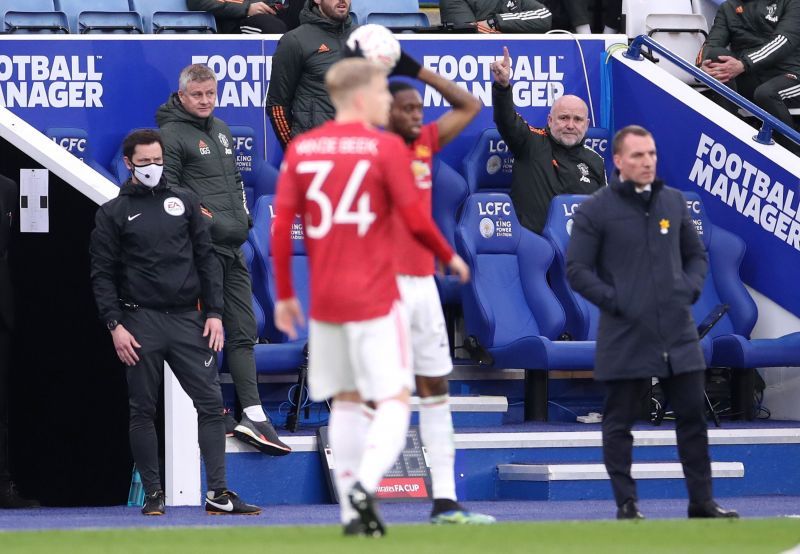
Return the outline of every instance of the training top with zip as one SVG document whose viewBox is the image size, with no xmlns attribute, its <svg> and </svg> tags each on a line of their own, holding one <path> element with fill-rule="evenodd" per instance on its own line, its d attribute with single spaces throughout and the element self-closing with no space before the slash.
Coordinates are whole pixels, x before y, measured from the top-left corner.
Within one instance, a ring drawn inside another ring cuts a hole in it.
<svg viewBox="0 0 800 554">
<path fill-rule="evenodd" d="M 727 48 L 744 64 L 746 73 L 752 71 L 769 78 L 788 73 L 796 77 L 800 76 L 800 0 L 728 0 L 720 6 L 698 61 L 704 60 L 703 51 L 708 48 Z"/>
<path fill-rule="evenodd" d="M 212 115 L 207 118 L 200 118 L 188 113 L 183 107 L 176 92 L 157 111 L 156 120 L 161 132 L 164 148 L 164 175 L 169 186 L 189 188 L 200 197 L 201 202 L 213 215 L 211 237 L 216 250 L 230 255 L 246 241 L 252 222 L 247 206 L 242 178 L 236 166 L 234 143 L 230 130 L 224 122 Z"/>
<path fill-rule="evenodd" d="M 497 30 L 504 33 L 545 33 L 551 29 L 552 21 L 552 14 L 545 5 L 536 0 L 440 0 L 441 19 L 443 23 L 462 24 L 485 20 L 493 15 L 496 19 Z"/>
<path fill-rule="evenodd" d="M 684 196 L 677 190 L 666 186 L 658 179 L 652 185 L 652 196 L 648 206 L 635 191 L 634 183 L 614 178 L 610 185 L 598 191 L 576 209 L 567 256 L 567 277 L 573 289 L 600 308 L 594 375 L 598 381 L 658 377 L 704 370 L 706 366 L 690 307 L 700 295 L 708 267 L 708 258 L 690 216 Z"/>
<path fill-rule="evenodd" d="M 348 37 L 357 26 L 352 23 L 350 16 L 343 22 L 335 22 L 322 16 L 317 6 L 311 7 L 307 5 L 300 13 L 300 26 L 284 34 L 277 45 L 272 62 L 272 76 L 267 95 L 267 111 L 276 134 L 284 148 L 296 136 L 334 118 L 335 112 L 324 83 L 325 74 L 332 65 L 343 58 Z"/>
<path fill-rule="evenodd" d="M 129 180 L 122 186 L 119 196 L 102 205 L 97 211 L 90 241 L 92 285 L 101 321 L 122 320 L 123 313 L 120 300 L 155 310 L 183 310 L 200 304 L 209 317 L 221 317 L 223 310 L 222 269 L 213 249 L 209 233 L 211 214 L 202 207 L 197 195 L 186 189 L 167 186 L 164 178 L 152 189 Z"/>
</svg>

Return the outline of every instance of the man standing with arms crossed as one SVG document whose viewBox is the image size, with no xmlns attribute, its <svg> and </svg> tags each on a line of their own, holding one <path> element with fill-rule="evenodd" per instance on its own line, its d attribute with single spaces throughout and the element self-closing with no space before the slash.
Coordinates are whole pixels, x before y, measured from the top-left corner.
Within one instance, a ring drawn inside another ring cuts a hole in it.
<svg viewBox="0 0 800 554">
<path fill-rule="evenodd" d="M 454 470 L 455 450 L 453 425 L 449 402 L 448 375 L 453 371 L 445 322 L 434 277 L 435 264 L 432 253 L 415 240 L 397 213 L 396 220 L 395 249 L 399 288 L 410 326 L 416 389 L 420 399 L 420 434 L 428 453 L 431 471 L 434 502 L 430 522 L 437 524 L 478 524 L 495 522 L 491 516 L 467 511 L 456 500 Z M 428 214 L 432 211 L 432 170 L 433 156 L 458 135 L 481 112 L 481 102 L 471 94 L 435 73 L 418 65 L 407 73 L 438 91 L 453 108 L 434 122 L 423 125 L 423 103 L 419 92 L 406 81 L 394 81 L 389 86 L 393 99 L 387 129 L 403 137 L 412 158 L 418 193 Z"/>
<path fill-rule="evenodd" d="M 631 475 L 633 437 L 631 431 L 654 375 L 658 378 L 677 416 L 676 425 L 677 445 L 689 495 L 689 518 L 737 518 L 737 512 L 721 508 L 713 499 L 704 396 L 706 366 L 690 306 L 700 297 L 709 261 L 689 214 L 684 196 L 656 177 L 656 146 L 650 131 L 635 125 L 621 129 L 613 139 L 613 157 L 620 176 L 583 203 L 576 212 L 567 255 L 567 275 L 572 288 L 601 309 L 594 374 L 606 387 L 602 426 L 603 454 L 618 509 L 617 519 L 643 519 L 637 505 L 636 485 Z"/>
<path fill-rule="evenodd" d="M 302 310 L 291 285 L 290 229 L 296 213 L 305 220 L 305 238 L 311 277 L 309 389 L 311 398 L 318 401 L 334 397 L 329 427 L 330 444 L 336 458 L 335 482 L 340 499 L 341 520 L 345 534 L 379 536 L 386 532 L 374 502 L 374 493 L 385 472 L 392 466 L 405 446 L 409 418 L 409 398 L 412 385 L 408 333 L 396 282 L 393 211 L 398 211 L 416 239 L 426 245 L 465 282 L 469 276 L 469 268 L 444 240 L 416 193 L 408 151 L 399 137 L 374 129 L 387 124 L 391 99 L 384 69 L 366 60 L 354 58 L 337 62 L 326 75 L 326 85 L 337 112 L 335 120 L 295 139 L 288 149 L 279 180 L 273 236 L 278 300 L 275 309 L 276 326 L 291 337 L 296 336 L 295 325 L 303 323 Z M 370 423 L 363 415 L 362 402 L 373 401 L 377 407 Z"/>
<path fill-rule="evenodd" d="M 243 412 L 241 420 L 232 432 L 237 438 L 269 455 L 285 455 L 292 451 L 279 438 L 262 406 L 258 388 L 253 348 L 257 337 L 256 322 L 252 307 L 252 288 L 250 275 L 240 246 L 247 240 L 249 229 L 252 225 L 246 202 L 241 175 L 236 167 L 232 136 L 227 124 L 212 115 L 218 90 L 215 73 L 205 65 L 195 64 L 182 69 L 179 79 L 179 91 L 158 109 L 156 119 L 161 130 L 164 144 L 164 173 L 169 184 L 189 188 L 199 196 L 203 204 L 213 215 L 211 235 L 216 256 L 222 266 L 225 309 L 223 320 L 226 338 L 225 356 Z"/>
</svg>

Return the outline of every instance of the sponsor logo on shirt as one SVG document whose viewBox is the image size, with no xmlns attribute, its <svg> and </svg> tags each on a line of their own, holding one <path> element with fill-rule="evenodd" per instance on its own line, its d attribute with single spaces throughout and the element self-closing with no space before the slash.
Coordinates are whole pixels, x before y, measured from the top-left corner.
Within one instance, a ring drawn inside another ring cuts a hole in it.
<svg viewBox="0 0 800 554">
<path fill-rule="evenodd" d="M 164 200 L 164 209 L 167 214 L 174 216 L 182 216 L 185 212 L 185 207 L 181 199 L 174 197 L 170 197 Z"/>
<path fill-rule="evenodd" d="M 428 189 L 432 187 L 431 171 L 427 163 L 419 160 L 414 160 L 411 164 L 411 169 L 416 181 L 418 188 L 423 189 Z"/>
<path fill-rule="evenodd" d="M 210 147 L 209 147 L 205 141 L 201 139 L 198 144 L 200 154 L 203 155 L 210 155 L 211 153 Z"/>
</svg>

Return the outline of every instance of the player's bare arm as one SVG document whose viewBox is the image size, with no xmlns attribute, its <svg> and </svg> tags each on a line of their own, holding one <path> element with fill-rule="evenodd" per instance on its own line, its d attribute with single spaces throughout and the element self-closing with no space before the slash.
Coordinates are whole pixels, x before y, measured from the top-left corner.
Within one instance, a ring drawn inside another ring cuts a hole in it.
<svg viewBox="0 0 800 554">
<path fill-rule="evenodd" d="M 431 86 L 440 93 L 447 102 L 451 104 L 452 108 L 437 120 L 440 144 L 441 148 L 450 142 L 476 117 L 482 108 L 482 104 L 480 100 L 467 91 L 463 89 L 436 73 L 423 67 L 419 72 L 418 79 Z"/>
</svg>

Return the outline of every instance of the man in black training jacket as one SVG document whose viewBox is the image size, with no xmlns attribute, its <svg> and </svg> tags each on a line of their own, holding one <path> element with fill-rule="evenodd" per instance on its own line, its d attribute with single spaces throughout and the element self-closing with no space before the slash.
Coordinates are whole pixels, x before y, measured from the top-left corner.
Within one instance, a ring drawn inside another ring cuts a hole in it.
<svg viewBox="0 0 800 554">
<path fill-rule="evenodd" d="M 215 514 L 259 514 L 260 508 L 245 503 L 227 487 L 225 475 L 225 435 L 222 398 L 215 355 L 223 346 L 222 314 L 223 310 L 222 277 L 219 264 L 215 258 L 209 234 L 211 214 L 201 206 L 196 195 L 185 189 L 169 187 L 162 178 L 163 150 L 160 134 L 151 130 L 139 130 L 130 134 L 123 142 L 123 159 L 132 176 L 121 188 L 119 196 L 99 208 L 90 244 L 92 285 L 100 316 L 111 334 L 117 355 L 126 366 L 130 412 L 129 427 L 131 449 L 146 492 L 143 515 L 164 515 L 165 499 L 159 475 L 158 443 L 154 419 L 166 361 L 197 410 L 199 445 L 205 465 L 208 490 L 205 501 L 205 511 Z"/>
<path fill-rule="evenodd" d="M 613 141 L 614 161 L 620 176 L 580 205 L 575 215 L 567 257 L 567 277 L 573 288 L 601 310 L 594 373 L 596 379 L 606 384 L 602 426 L 604 460 L 618 508 L 617 519 L 642 519 L 637 504 L 636 486 L 631 474 L 633 436 L 630 431 L 648 395 L 652 377 L 657 376 L 676 415 L 677 444 L 689 495 L 689 518 L 739 517 L 735 511 L 723 509 L 713 501 L 704 396 L 706 366 L 690 308 L 701 294 L 708 267 L 707 255 L 692 223 L 683 195 L 656 178 L 656 150 L 652 135 L 642 127 L 630 126 L 619 131 Z"/>
<path fill-rule="evenodd" d="M 553 197 L 560 194 L 590 194 L 606 184 L 605 168 L 602 156 L 582 144 L 589 124 L 587 105 L 580 98 L 570 95 L 562 96 L 555 101 L 548 116 L 548 127 L 543 129 L 531 127 L 515 110 L 510 79 L 511 62 L 508 50 L 505 46 L 503 61 L 492 62 L 491 67 L 495 82 L 492 88 L 494 119 L 498 131 L 514 156 L 511 196 L 518 218 L 523 226 L 536 233 L 541 233 L 545 224 L 550 203 Z"/>
</svg>

